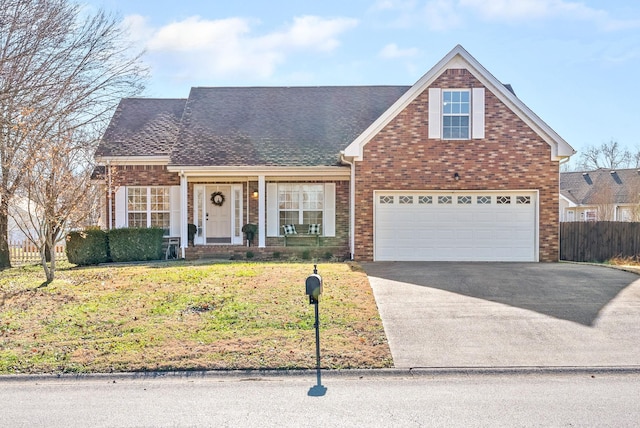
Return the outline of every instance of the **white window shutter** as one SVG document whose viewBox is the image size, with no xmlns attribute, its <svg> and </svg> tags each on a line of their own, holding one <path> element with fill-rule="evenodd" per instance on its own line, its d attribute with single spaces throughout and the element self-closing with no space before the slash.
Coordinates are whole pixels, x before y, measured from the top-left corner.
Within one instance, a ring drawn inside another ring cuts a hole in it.
<svg viewBox="0 0 640 428">
<path fill-rule="evenodd" d="M 181 232 L 180 215 L 181 211 L 180 196 L 180 186 L 170 186 L 170 236 L 175 237 L 181 236 Z"/>
<path fill-rule="evenodd" d="M 481 139 L 485 138 L 485 88 L 472 88 L 472 139 Z"/>
<path fill-rule="evenodd" d="M 442 118 L 441 97 L 442 97 L 440 88 L 429 88 L 429 98 L 428 103 L 429 107 L 428 116 L 428 138 L 432 138 L 436 139 L 441 138 L 441 116 Z"/>
<path fill-rule="evenodd" d="M 335 237 L 335 210 L 336 188 L 335 183 L 325 183 L 324 188 L 324 203 L 323 226 L 323 236 Z"/>
<path fill-rule="evenodd" d="M 121 186 L 117 188 L 115 195 L 115 228 L 123 228 L 127 226 L 127 206 L 126 187 Z"/>
<path fill-rule="evenodd" d="M 267 236 L 279 236 L 279 226 L 278 203 L 278 192 L 277 183 L 267 183 L 266 187 L 267 211 L 267 217 L 266 221 L 267 225 Z"/>
</svg>

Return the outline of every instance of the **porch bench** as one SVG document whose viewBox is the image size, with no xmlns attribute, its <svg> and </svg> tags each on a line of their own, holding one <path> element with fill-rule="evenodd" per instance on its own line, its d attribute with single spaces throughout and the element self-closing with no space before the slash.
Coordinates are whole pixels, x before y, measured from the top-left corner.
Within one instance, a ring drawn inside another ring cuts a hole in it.
<svg viewBox="0 0 640 428">
<path fill-rule="evenodd" d="M 297 225 L 291 224 L 287 225 L 282 225 L 284 235 L 284 239 L 285 247 L 288 246 L 288 241 L 293 238 L 294 239 L 311 240 L 311 239 L 315 240 L 315 245 L 318 246 L 320 245 L 320 239 L 319 241 L 321 225 L 319 224 L 299 224 Z"/>
</svg>

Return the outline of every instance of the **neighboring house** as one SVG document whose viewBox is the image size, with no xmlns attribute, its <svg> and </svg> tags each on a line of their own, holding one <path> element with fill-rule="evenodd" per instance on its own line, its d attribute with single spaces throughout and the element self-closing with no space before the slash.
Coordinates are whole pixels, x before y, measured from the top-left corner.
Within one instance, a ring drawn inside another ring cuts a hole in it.
<svg viewBox="0 0 640 428">
<path fill-rule="evenodd" d="M 558 261 L 559 162 L 575 153 L 569 145 L 516 97 L 510 86 L 501 83 L 459 45 L 412 86 L 192 88 L 188 99 L 124 99 L 119 105 L 96 153 L 96 161 L 104 168 L 106 227 L 163 226 L 168 237 L 180 237 L 183 256 L 202 248 L 223 253 L 244 245 L 242 226 L 246 223 L 258 224 L 257 251 L 280 251 L 285 244 L 284 225 L 295 224 L 299 232 L 306 232 L 309 224 L 320 225 L 320 246 L 343 249 L 355 260 Z M 195 247 L 187 247 L 188 224 L 196 224 Z"/>
<path fill-rule="evenodd" d="M 38 237 L 38 232 L 30 222 L 30 218 L 33 216 L 37 219 L 37 211 L 33 202 L 22 196 L 18 195 L 14 195 L 8 207 L 9 216 L 8 217 L 8 233 L 7 238 L 10 243 L 23 243 L 29 240 L 27 234 L 32 237 Z"/>
<path fill-rule="evenodd" d="M 560 220 L 565 222 L 578 221 L 640 221 L 640 169 L 619 169 L 615 170 L 602 168 L 593 171 L 563 172 L 560 176 Z"/>
</svg>

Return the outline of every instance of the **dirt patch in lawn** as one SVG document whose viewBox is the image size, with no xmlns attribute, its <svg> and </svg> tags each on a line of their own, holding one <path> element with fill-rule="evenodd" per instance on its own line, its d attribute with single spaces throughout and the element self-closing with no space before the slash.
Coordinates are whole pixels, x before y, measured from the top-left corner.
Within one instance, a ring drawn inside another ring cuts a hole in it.
<svg viewBox="0 0 640 428">
<path fill-rule="evenodd" d="M 139 265 L 104 266 L 89 268 L 64 267 L 58 271 L 56 280 L 42 288 L 42 271 L 36 267 L 15 268 L 0 272 L 0 373 L 112 372 L 162 370 L 263 369 L 315 368 L 314 309 L 304 294 L 304 280 L 313 270 L 312 264 L 270 263 L 201 263 L 173 262 Z M 391 355 L 367 277 L 356 263 L 328 263 L 317 266 L 324 280 L 324 293 L 320 301 L 321 351 L 323 368 L 380 368 L 392 366 Z"/>
</svg>

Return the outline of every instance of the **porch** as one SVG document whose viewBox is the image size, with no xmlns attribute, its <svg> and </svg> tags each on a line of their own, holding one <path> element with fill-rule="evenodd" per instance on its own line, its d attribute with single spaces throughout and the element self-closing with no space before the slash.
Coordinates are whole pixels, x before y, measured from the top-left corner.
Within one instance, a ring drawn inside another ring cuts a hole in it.
<svg viewBox="0 0 640 428">
<path fill-rule="evenodd" d="M 208 259 L 227 260 L 283 260 L 283 261 L 295 259 L 302 260 L 310 260 L 314 259 L 323 260 L 331 260 L 342 261 L 350 258 L 348 246 L 305 246 L 301 245 L 291 246 L 286 246 L 250 247 L 238 245 L 196 245 L 185 248 L 185 260 L 204 260 Z"/>
</svg>

